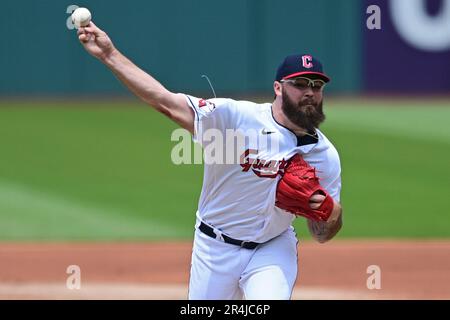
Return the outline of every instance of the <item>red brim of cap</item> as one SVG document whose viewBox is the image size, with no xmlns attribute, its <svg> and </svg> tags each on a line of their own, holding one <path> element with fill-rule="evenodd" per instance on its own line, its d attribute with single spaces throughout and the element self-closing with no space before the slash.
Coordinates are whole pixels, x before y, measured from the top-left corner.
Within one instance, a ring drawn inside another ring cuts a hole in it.
<svg viewBox="0 0 450 320">
<path fill-rule="evenodd" d="M 299 72 L 291 74 L 283 78 L 284 79 L 288 79 L 299 76 L 306 75 L 313 75 L 320 76 L 318 77 L 322 79 L 326 82 L 329 82 L 330 80 L 330 78 L 323 73 L 319 72 L 305 71 L 301 72 Z"/>
</svg>

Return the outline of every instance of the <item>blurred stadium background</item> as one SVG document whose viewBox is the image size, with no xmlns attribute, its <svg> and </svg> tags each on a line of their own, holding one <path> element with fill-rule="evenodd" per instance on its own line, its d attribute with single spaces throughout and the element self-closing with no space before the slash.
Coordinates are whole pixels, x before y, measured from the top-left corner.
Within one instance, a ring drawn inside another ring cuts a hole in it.
<svg viewBox="0 0 450 320">
<path fill-rule="evenodd" d="M 2 0 L 2 37 L 0 57 L 0 241 L 191 239 L 202 178 L 202 165 L 175 165 L 170 161 L 171 149 L 177 143 L 170 140 L 175 125 L 133 97 L 105 67 L 86 53 L 78 42 L 75 30 L 69 30 L 66 24 L 70 14 L 66 9 L 73 4 L 90 8 L 97 25 L 107 31 L 119 49 L 171 90 L 207 97 L 212 95 L 203 73 L 209 76 L 219 96 L 270 101 L 274 74 L 278 64 L 285 55 L 296 52 L 309 52 L 320 57 L 332 79 L 327 91 L 325 104 L 327 120 L 322 129 L 340 150 L 343 173 L 342 199 L 345 217 L 341 238 L 448 238 L 450 234 L 450 213 L 447 199 L 450 192 L 450 76 L 450 0 L 302 1 L 298 0 L 162 1 L 65 1 L 58 0 L 24 1 Z M 381 30 L 368 30 L 366 23 L 371 14 L 365 13 L 368 5 L 378 5 L 381 10 Z M 296 220 L 299 237 L 309 239 L 303 219 Z"/>
</svg>

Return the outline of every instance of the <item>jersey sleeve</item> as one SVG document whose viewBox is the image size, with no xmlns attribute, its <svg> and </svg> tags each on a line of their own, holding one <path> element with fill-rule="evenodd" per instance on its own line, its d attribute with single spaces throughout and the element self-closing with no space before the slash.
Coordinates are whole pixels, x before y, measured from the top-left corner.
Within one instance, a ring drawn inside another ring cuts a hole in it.
<svg viewBox="0 0 450 320">
<path fill-rule="evenodd" d="M 341 184 L 341 168 L 339 156 L 337 152 L 333 146 L 331 153 L 330 151 L 328 155 L 329 159 L 328 165 L 330 170 L 328 176 L 323 180 L 321 184 L 335 201 L 340 202 Z"/>
<path fill-rule="evenodd" d="M 207 100 L 186 95 L 187 103 L 193 110 L 195 115 L 193 140 L 203 146 L 204 142 L 203 138 L 206 131 L 211 129 L 218 130 L 224 135 L 227 129 L 235 129 L 236 125 L 235 106 L 232 99 L 219 98 L 209 99 Z"/>
<path fill-rule="evenodd" d="M 340 174 L 338 175 L 336 175 L 326 187 L 325 185 L 325 188 L 328 192 L 332 198 L 338 202 L 340 202 L 341 182 L 341 178 Z"/>
</svg>

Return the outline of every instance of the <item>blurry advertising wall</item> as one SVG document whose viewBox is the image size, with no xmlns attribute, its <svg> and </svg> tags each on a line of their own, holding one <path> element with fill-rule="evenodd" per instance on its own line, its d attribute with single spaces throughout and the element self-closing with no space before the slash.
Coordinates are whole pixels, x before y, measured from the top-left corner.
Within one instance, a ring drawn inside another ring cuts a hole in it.
<svg viewBox="0 0 450 320">
<path fill-rule="evenodd" d="M 106 67 L 87 54 L 78 42 L 75 30 L 67 28 L 74 4 L 89 8 L 96 24 L 107 32 L 119 50 L 173 91 L 212 94 L 208 84 L 201 76 L 205 74 L 211 79 L 218 95 L 230 93 L 271 93 L 276 67 L 287 54 L 302 52 L 314 55 L 321 59 L 332 80 L 327 90 L 333 92 L 359 92 L 361 85 L 361 27 L 364 16 L 361 0 L 342 0 L 338 1 L 322 0 L 284 0 L 280 2 L 273 0 L 176 0 L 172 1 L 158 0 L 147 1 L 133 0 L 125 2 L 117 0 L 56 0 L 28 1 L 2 0 L 2 12 L 7 13 L 0 22 L 4 31 L 0 45 L 0 95 L 67 95 L 77 94 L 100 95 L 129 94 Z"/>
<path fill-rule="evenodd" d="M 446 94 L 450 93 L 450 0 L 366 0 L 366 8 L 371 5 L 377 5 L 380 10 L 381 21 L 379 29 L 373 29 L 365 28 L 363 39 L 365 53 L 363 60 L 363 73 L 366 91 L 372 93 L 433 93 Z"/>
<path fill-rule="evenodd" d="M 271 93 L 276 68 L 286 54 L 303 52 L 318 56 L 332 80 L 326 91 L 340 94 L 369 93 L 450 93 L 450 0 L 319 0 L 315 1 L 299 0 L 240 0 L 218 1 L 196 0 L 167 2 L 163 0 L 146 1 L 132 0 L 125 4 L 120 0 L 82 1 L 77 5 L 89 7 L 97 25 L 109 33 L 118 48 L 133 61 L 158 79 L 172 91 L 210 94 L 208 83 L 200 75 L 208 74 L 219 96 L 229 93 Z M 5 31 L 0 46 L 0 95 L 101 94 L 128 94 L 126 90 L 103 65 L 88 55 L 77 41 L 76 32 L 67 28 L 73 2 L 68 0 L 21 1 L 2 0 L 2 10 L 8 13 L 0 23 Z M 380 29 L 368 29 L 366 21 L 371 15 L 366 9 L 374 4 L 380 10 Z"/>
</svg>

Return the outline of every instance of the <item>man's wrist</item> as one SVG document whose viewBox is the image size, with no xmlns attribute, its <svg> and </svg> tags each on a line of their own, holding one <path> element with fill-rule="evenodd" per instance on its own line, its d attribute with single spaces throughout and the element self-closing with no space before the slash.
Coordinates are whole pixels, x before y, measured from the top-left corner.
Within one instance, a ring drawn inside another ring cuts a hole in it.
<svg viewBox="0 0 450 320">
<path fill-rule="evenodd" d="M 333 208 L 331 213 L 327 221 L 325 221 L 329 224 L 335 223 L 339 218 L 342 213 L 342 208 L 338 201 L 333 200 Z"/>
<path fill-rule="evenodd" d="M 105 65 L 112 68 L 117 61 L 120 55 L 119 51 L 115 48 L 112 48 L 111 51 L 103 56 L 100 57 L 100 61 L 102 61 Z"/>
<path fill-rule="evenodd" d="M 312 236 L 320 243 L 324 243 L 330 240 L 338 233 L 342 226 L 342 210 L 339 204 L 339 213 L 336 220 L 322 221 L 318 221 L 308 220 L 308 227 Z"/>
</svg>

